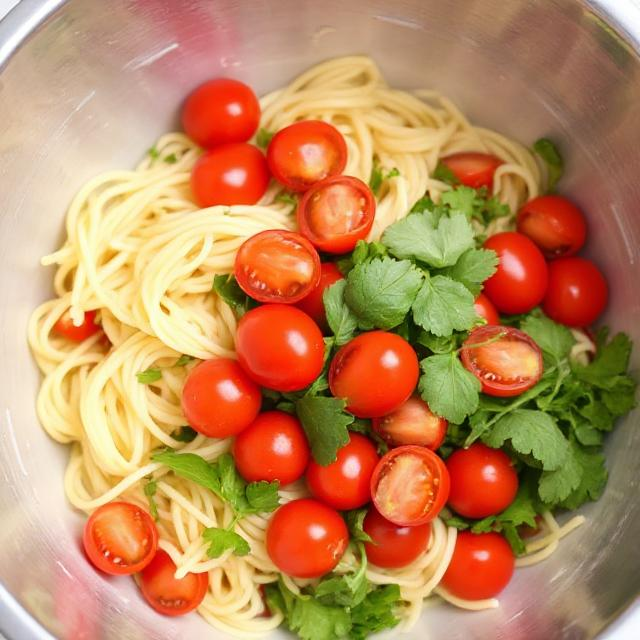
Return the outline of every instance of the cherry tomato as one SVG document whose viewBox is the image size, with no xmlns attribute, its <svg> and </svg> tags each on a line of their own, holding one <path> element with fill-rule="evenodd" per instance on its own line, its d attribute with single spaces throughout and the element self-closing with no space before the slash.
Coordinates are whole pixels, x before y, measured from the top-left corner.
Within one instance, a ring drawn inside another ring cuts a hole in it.
<svg viewBox="0 0 640 640">
<path fill-rule="evenodd" d="M 337 254 L 349 252 L 353 250 L 358 240 L 364 239 L 372 227 L 375 214 L 375 200 L 370 188 L 362 181 L 354 177 L 336 175 L 316 183 L 305 192 L 300 201 L 297 211 L 297 219 L 300 232 L 311 241 L 313 245 L 322 251 Z"/>
<path fill-rule="evenodd" d="M 575 255 L 584 244 L 586 237 L 586 223 L 583 214 L 574 204 L 564 197 L 556 195 L 545 195 L 533 199 L 522 207 L 517 216 L 517 230 L 531 239 L 541 250 L 547 259 Z"/>
<path fill-rule="evenodd" d="M 329 383 L 332 395 L 347 400 L 347 410 L 359 417 L 367 418 L 383 416 L 395 410 L 408 399 L 416 386 L 419 373 L 419 367 L 416 354 L 408 342 L 398 335 L 382 331 L 372 331 L 358 336 L 342 347 L 333 358 L 329 372 Z"/>
<path fill-rule="evenodd" d="M 416 526 L 434 520 L 447 502 L 450 485 L 449 475 L 443 460 L 432 451 L 424 447 L 409 445 L 393 449 L 383 456 L 376 467 L 371 480 L 371 492 L 374 505 L 383 517 L 400 526 Z"/>
<path fill-rule="evenodd" d="M 461 353 L 462 362 L 466 369 L 475 375 L 482 385 L 482 392 L 491 396 L 508 397 L 518 395 L 532 387 L 538 382 L 543 372 L 543 360 L 540 348 L 527 334 L 515 328 L 493 325 L 486 325 L 474 329 L 462 346 Z"/>
<path fill-rule="evenodd" d="M 298 499 L 290 502 L 278 508 L 268 525 L 266 535 L 266 546 L 269 557 L 279 570 L 291 576 L 302 578 L 317 578 L 333 570 L 346 550 L 350 538 L 344 521 L 337 511 L 313 499 Z"/>
<path fill-rule="evenodd" d="M 311 318 L 297 308 L 287 305 L 267 304 L 249 311 L 241 319 L 238 325 L 236 336 L 236 347 L 239 363 L 252 379 L 261 386 L 280 391 L 294 391 L 302 389 L 315 380 L 322 372 L 324 356 L 324 343 L 321 331 Z"/>
<path fill-rule="evenodd" d="M 234 143 L 217 147 L 204 153 L 196 162 L 193 168 L 191 178 L 191 187 L 196 203 L 201 207 L 209 207 L 217 205 L 252 205 L 257 203 L 266 191 L 269 181 L 269 173 L 264 156 L 260 150 L 248 143 Z"/>
<path fill-rule="evenodd" d="M 478 316 L 484 318 L 489 325 L 500 325 L 500 318 L 497 310 L 493 304 L 485 294 L 480 293 L 476 299 L 474 305 L 475 310 Z"/>
<path fill-rule="evenodd" d="M 514 556 L 510 546 L 502 535 L 493 532 L 476 534 L 466 531 L 461 531 L 457 535 L 454 551 L 449 565 L 440 583 L 453 595 L 459 598 L 470 600 L 479 600 L 495 597 L 506 587 L 513 574 L 515 563 Z"/>
<path fill-rule="evenodd" d="M 447 460 L 446 465 L 450 476 L 451 486 L 448 504 L 457 513 L 467 518 L 478 519 L 500 513 L 512 503 L 518 490 L 518 477 L 507 454 L 500 450 L 491 448 L 481 443 L 474 443 L 467 449 L 459 449 L 453 452 Z"/>
<path fill-rule="evenodd" d="M 589 260 L 578 257 L 556 259 L 549 264 L 549 286 L 543 302 L 543 309 L 548 316 L 557 322 L 572 327 L 583 327 L 593 324 L 605 309 L 608 298 L 608 287 L 604 276 L 595 264 Z"/>
<path fill-rule="evenodd" d="M 347 149 L 343 136 L 333 125 L 320 121 L 301 121 L 293 124 L 277 132 L 272 139 L 267 150 L 267 159 L 270 171 L 279 182 L 289 189 L 295 191 L 304 191 L 315 183 L 328 177 L 340 174 L 346 165 Z"/>
<path fill-rule="evenodd" d="M 515 232 L 503 232 L 490 237 L 484 244 L 484 248 L 493 250 L 498 254 L 499 260 L 497 271 L 484 284 L 484 292 L 500 312 L 512 314 L 528 312 L 541 302 L 547 289 L 548 275 L 547 265 L 541 252 L 531 240 L 522 234 Z"/>
<path fill-rule="evenodd" d="M 372 541 L 364 544 L 368 560 L 373 564 L 385 568 L 401 568 L 411 563 L 423 554 L 427 549 L 431 535 L 431 524 L 427 523 L 417 526 L 399 526 L 385 519 L 375 508 L 371 507 L 365 517 L 363 524 L 364 532 L 370 536 Z"/>
<path fill-rule="evenodd" d="M 446 420 L 432 413 L 427 403 L 417 396 L 413 396 L 394 411 L 380 418 L 374 418 L 372 422 L 373 430 L 391 447 L 406 445 L 417 445 L 426 447 L 434 451 L 440 447 L 446 435 L 448 424 Z"/>
<path fill-rule="evenodd" d="M 155 524 L 147 512 L 133 504 L 125 502 L 113 502 L 103 505 L 93 512 L 85 524 L 83 536 L 83 545 L 88 558 L 95 567 L 104 572 L 113 575 L 129 575 L 140 571 L 151 562 L 157 550 L 158 536 Z"/>
<path fill-rule="evenodd" d="M 310 316 L 324 332 L 328 330 L 323 297 L 324 291 L 339 280 L 343 279 L 343 276 L 335 264 L 331 262 L 326 262 L 320 264 L 320 277 L 317 285 L 301 300 L 295 305 Z"/>
<path fill-rule="evenodd" d="M 493 183 L 494 173 L 498 166 L 502 165 L 503 161 L 494 156 L 488 154 L 477 152 L 461 152 L 440 159 L 440 162 L 446 166 L 456 177 L 463 185 L 475 188 L 486 187 L 491 190 Z"/>
<path fill-rule="evenodd" d="M 200 146 L 208 148 L 230 143 L 245 142 L 254 134 L 258 126 L 260 117 L 260 108 L 258 100 L 251 88 L 242 82 L 226 78 L 217 78 L 200 85 L 187 97 L 182 110 L 182 124 L 187 135 Z"/>
<path fill-rule="evenodd" d="M 182 579 L 176 579 L 175 574 L 177 567 L 166 552 L 160 549 L 151 562 L 142 572 L 140 576 L 140 586 L 142 594 L 153 609 L 162 614 L 169 616 L 177 616 L 186 614 L 198 607 L 202 602 L 208 590 L 209 581 L 207 573 L 187 573 Z"/>
<path fill-rule="evenodd" d="M 312 459 L 306 472 L 307 484 L 313 496 L 335 509 L 342 510 L 356 509 L 371 501 L 370 486 L 371 477 L 379 459 L 376 448 L 372 442 L 365 436 L 355 433 L 349 433 L 349 442 L 338 451 L 336 461 L 324 467 Z"/>
<path fill-rule="evenodd" d="M 237 468 L 247 482 L 269 481 L 279 481 L 281 485 L 286 485 L 300 478 L 304 473 L 310 459 L 310 452 L 306 437 L 299 421 L 292 415 L 279 411 L 271 411 L 260 414 L 250 426 L 238 435 L 233 446 L 233 454 Z"/>
<path fill-rule="evenodd" d="M 237 434 L 248 427 L 258 415 L 262 399 L 260 389 L 234 360 L 223 358 L 217 358 L 201 362 L 189 374 L 183 388 L 182 397 L 182 408 L 188 423 L 194 429 L 207 437 L 222 438 Z"/>
<path fill-rule="evenodd" d="M 101 330 L 101 326 L 96 323 L 96 311 L 92 310 L 85 312 L 83 322 L 78 326 L 73 324 L 69 311 L 67 311 L 58 319 L 53 328 L 54 332 L 67 339 L 76 342 L 82 342 L 96 333 Z"/>
<path fill-rule="evenodd" d="M 319 283 L 321 271 L 318 253 L 308 240 L 299 234 L 283 230 L 267 230 L 250 237 L 241 246 L 236 255 L 234 271 L 239 286 L 251 297 L 261 302 L 277 302 L 289 304 L 298 302 L 307 296 Z"/>
</svg>

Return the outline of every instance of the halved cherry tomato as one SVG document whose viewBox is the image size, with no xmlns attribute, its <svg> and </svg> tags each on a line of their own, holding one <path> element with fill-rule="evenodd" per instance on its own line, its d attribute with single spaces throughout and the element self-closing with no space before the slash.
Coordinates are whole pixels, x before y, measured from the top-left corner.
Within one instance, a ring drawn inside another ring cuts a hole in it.
<svg viewBox="0 0 640 640">
<path fill-rule="evenodd" d="M 101 326 L 96 323 L 96 311 L 93 310 L 85 312 L 83 322 L 78 326 L 73 324 L 69 311 L 66 311 L 55 323 L 53 329 L 57 334 L 75 342 L 81 342 L 93 335 L 101 330 Z"/>
<path fill-rule="evenodd" d="M 336 397 L 346 399 L 348 411 L 359 417 L 367 418 L 383 416 L 395 410 L 408 399 L 416 386 L 419 374 L 419 367 L 416 353 L 408 342 L 398 335 L 382 331 L 371 331 L 358 336 L 342 347 L 333 358 L 329 372 L 329 383 L 332 394 Z"/>
<path fill-rule="evenodd" d="M 344 521 L 337 511 L 316 500 L 310 499 L 298 499 L 279 507 L 272 517 L 268 525 L 266 535 L 266 546 L 269 557 L 279 570 L 291 576 L 302 578 L 314 578 L 319 577 L 333 570 L 346 550 L 349 540 L 349 534 Z"/>
<path fill-rule="evenodd" d="M 260 150 L 248 143 L 234 143 L 220 146 L 206 152 L 197 160 L 192 170 L 191 187 L 196 203 L 201 207 L 209 207 L 217 205 L 252 205 L 258 202 L 265 192 L 269 182 L 269 173 L 265 158 Z"/>
<path fill-rule="evenodd" d="M 337 459 L 325 467 L 312 460 L 309 464 L 306 474 L 308 487 L 313 496 L 335 509 L 344 510 L 359 508 L 371 500 L 370 485 L 371 477 L 379 459 L 376 448 L 370 439 L 357 433 L 350 433 L 348 443 L 337 451 Z"/>
<path fill-rule="evenodd" d="M 531 239 L 541 250 L 547 258 L 564 257 L 574 255 L 584 244 L 586 237 L 586 223 L 583 214 L 574 204 L 564 197 L 556 195 L 544 195 L 527 202 L 520 210 L 517 216 L 517 230 Z"/>
<path fill-rule="evenodd" d="M 508 455 L 500 450 L 491 448 L 481 443 L 474 443 L 467 449 L 459 449 L 453 452 L 445 462 L 450 476 L 451 486 L 448 504 L 454 511 L 467 518 L 478 519 L 500 513 L 512 503 L 518 490 L 518 477 Z"/>
<path fill-rule="evenodd" d="M 182 408 L 188 423 L 194 429 L 205 436 L 215 438 L 223 438 L 240 433 L 254 421 L 259 412 L 262 399 L 260 389 L 245 372 L 236 361 L 225 358 L 216 358 L 199 363 L 189 374 L 182 390 Z"/>
<path fill-rule="evenodd" d="M 320 278 L 317 285 L 302 299 L 295 305 L 299 308 L 313 318 L 313 319 L 323 331 L 327 331 L 328 329 L 323 298 L 324 291 L 336 282 L 344 277 L 336 265 L 331 262 L 325 262 L 320 264 Z"/>
<path fill-rule="evenodd" d="M 490 237 L 484 244 L 484 248 L 493 250 L 498 254 L 499 262 L 496 273 L 484 283 L 484 292 L 500 312 L 512 314 L 528 312 L 541 302 L 547 290 L 548 278 L 548 269 L 543 255 L 536 245 L 525 235 L 515 232 L 503 232 Z"/>
<path fill-rule="evenodd" d="M 442 459 L 431 450 L 423 447 L 410 445 L 393 449 L 383 456 L 376 467 L 371 480 L 371 492 L 374 505 L 384 518 L 400 526 L 417 526 L 433 520 L 441 511 L 448 499 L 450 484 L 448 471 Z"/>
<path fill-rule="evenodd" d="M 548 316 L 557 322 L 572 327 L 585 327 L 594 323 L 604 310 L 608 299 L 608 287 L 604 276 L 595 264 L 589 260 L 577 257 L 555 259 L 549 265 L 549 286 L 543 302 L 543 309 Z"/>
<path fill-rule="evenodd" d="M 482 385 L 482 392 L 492 396 L 507 397 L 518 395 L 532 387 L 538 382 L 543 372 L 543 360 L 540 348 L 527 334 L 513 327 L 487 325 L 474 329 L 462 346 L 461 353 L 462 362 L 466 369 L 475 375 Z"/>
<path fill-rule="evenodd" d="M 179 579 L 175 578 L 176 566 L 167 553 L 160 549 L 151 562 L 142 572 L 140 576 L 140 586 L 142 594 L 152 608 L 163 615 L 172 616 L 178 616 L 186 614 L 198 607 L 202 602 L 207 592 L 209 583 L 208 573 L 187 573 L 184 577 Z"/>
<path fill-rule="evenodd" d="M 457 535 L 454 551 L 449 565 L 440 583 L 453 595 L 459 598 L 470 600 L 479 600 L 495 597 L 507 586 L 513 574 L 515 563 L 514 555 L 510 546 L 503 536 L 495 532 L 476 534 L 466 531 L 461 531 Z"/>
<path fill-rule="evenodd" d="M 308 240 L 299 234 L 284 230 L 267 230 L 250 237 L 241 246 L 236 255 L 234 273 L 239 286 L 251 297 L 262 302 L 276 302 L 290 304 L 298 302 L 307 296 L 319 283 L 321 271 L 318 253 Z"/>
<path fill-rule="evenodd" d="M 151 562 L 157 550 L 158 536 L 156 525 L 146 511 L 133 504 L 119 501 L 105 504 L 94 511 L 85 524 L 83 536 L 83 545 L 88 558 L 95 567 L 104 572 L 113 575 L 129 575 L 139 572 Z"/>
<path fill-rule="evenodd" d="M 337 254 L 345 253 L 353 250 L 358 240 L 364 239 L 372 227 L 375 214 L 375 200 L 370 188 L 362 181 L 354 177 L 336 175 L 316 183 L 305 192 L 299 203 L 297 211 L 297 219 L 300 232 L 311 241 L 313 245 L 322 251 Z"/>
<path fill-rule="evenodd" d="M 475 300 L 474 305 L 475 310 L 478 315 L 486 320 L 487 324 L 492 325 L 500 325 L 500 318 L 497 310 L 493 304 L 485 294 L 480 293 Z"/>
<path fill-rule="evenodd" d="M 364 544 L 367 558 L 372 564 L 385 568 L 401 568 L 411 563 L 423 554 L 427 549 L 431 535 L 431 524 L 427 523 L 417 526 L 399 526 L 385 519 L 375 508 L 371 507 L 365 517 L 363 524 L 363 531 L 370 536 L 372 541 Z"/>
<path fill-rule="evenodd" d="M 223 144 L 245 142 L 252 136 L 258 127 L 260 116 L 260 108 L 258 100 L 252 89 L 244 83 L 228 78 L 217 78 L 204 83 L 195 89 L 186 99 L 181 114 L 183 127 L 187 135 L 199 145 L 205 148 L 212 148 Z"/>
<path fill-rule="evenodd" d="M 427 403 L 417 396 L 413 396 L 394 411 L 380 418 L 374 418 L 372 422 L 373 429 L 389 446 L 414 445 L 424 446 L 434 451 L 440 447 L 446 435 L 448 424 L 446 420 L 432 413 Z"/>
<path fill-rule="evenodd" d="M 322 371 L 324 356 L 324 343 L 321 331 L 309 316 L 293 306 L 279 304 L 267 304 L 249 311 L 240 319 L 236 334 L 236 347 L 239 363 L 252 379 L 261 386 L 280 391 L 294 391 L 302 389 L 315 380 Z"/>
<path fill-rule="evenodd" d="M 461 152 L 441 158 L 440 162 L 446 166 L 456 177 L 462 184 L 476 189 L 483 187 L 492 188 L 494 174 L 497 167 L 503 164 L 503 161 L 493 155 L 477 152 Z"/>
<path fill-rule="evenodd" d="M 237 436 L 233 446 L 233 454 L 236 465 L 243 478 L 249 482 L 268 481 L 279 481 L 281 485 L 286 485 L 300 478 L 304 473 L 310 458 L 310 451 L 304 431 L 298 419 L 287 413 L 280 411 L 268 411 L 259 415 L 250 426 Z"/>
<path fill-rule="evenodd" d="M 295 191 L 304 191 L 315 183 L 328 177 L 340 174 L 345 168 L 347 157 L 347 147 L 342 134 L 333 126 L 323 121 L 299 121 L 277 132 L 270 142 L 267 151 L 267 159 L 269 168 L 275 179 L 289 189 Z"/>
</svg>

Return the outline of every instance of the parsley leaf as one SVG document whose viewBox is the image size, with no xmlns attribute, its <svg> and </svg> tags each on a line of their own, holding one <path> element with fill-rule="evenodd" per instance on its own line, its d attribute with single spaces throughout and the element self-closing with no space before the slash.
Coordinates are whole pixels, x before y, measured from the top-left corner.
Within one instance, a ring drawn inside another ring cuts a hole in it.
<svg viewBox="0 0 640 640">
<path fill-rule="evenodd" d="M 628 367 L 632 346 L 632 342 L 626 334 L 620 332 L 607 344 L 600 345 L 595 358 L 588 366 L 574 365 L 574 373 L 579 380 L 604 389 L 611 389 L 617 382 L 614 377 L 625 373 Z"/>
<path fill-rule="evenodd" d="M 349 530 L 351 542 L 371 542 L 372 540 L 370 536 L 364 531 L 363 526 L 364 519 L 368 512 L 367 508 L 348 511 L 342 514 Z"/>
<path fill-rule="evenodd" d="M 229 305 L 239 319 L 247 311 L 254 306 L 253 302 L 244 292 L 240 287 L 232 274 L 219 274 L 214 276 L 214 278 L 212 290 Z"/>
<path fill-rule="evenodd" d="M 237 556 L 244 556 L 249 554 L 251 550 L 249 543 L 241 536 L 233 531 L 220 528 L 205 528 L 202 534 L 202 538 L 209 543 L 207 554 L 209 558 L 219 558 L 225 551 L 230 550 Z"/>
<path fill-rule="evenodd" d="M 477 190 L 466 186 L 461 186 L 452 190 L 444 192 L 441 197 L 441 206 L 449 207 L 451 211 L 463 213 L 469 219 L 475 219 L 485 226 L 497 218 L 508 216 L 511 212 L 508 206 L 502 203 L 494 196 L 489 196 L 487 189 L 483 187 Z"/>
<path fill-rule="evenodd" d="M 369 584 L 366 577 L 367 559 L 363 544 L 359 542 L 358 546 L 360 554 L 360 563 L 358 569 L 354 572 L 341 575 L 335 575 L 323 578 L 315 589 L 315 597 L 324 604 L 335 605 L 347 607 L 354 607 L 361 603 L 367 595 Z"/>
<path fill-rule="evenodd" d="M 195 359 L 193 356 L 185 354 L 184 354 L 180 356 L 180 357 L 175 363 L 173 366 L 176 367 L 183 367 L 190 363 L 194 361 Z"/>
<path fill-rule="evenodd" d="M 336 346 L 341 346 L 350 340 L 353 336 L 358 326 L 358 320 L 344 300 L 344 293 L 347 284 L 345 279 L 338 281 L 325 290 L 323 294 L 323 300 L 326 313 L 327 322 L 335 337 L 335 342 Z"/>
<path fill-rule="evenodd" d="M 453 186 L 459 185 L 460 181 L 455 174 L 451 169 L 441 162 L 438 163 L 432 175 L 433 179 L 439 180 Z"/>
<path fill-rule="evenodd" d="M 554 143 L 549 138 L 540 138 L 533 144 L 533 149 L 547 165 L 548 178 L 547 191 L 552 192 L 563 174 L 564 170 L 564 164 L 563 159 Z"/>
<path fill-rule="evenodd" d="M 149 480 L 144 486 L 143 490 L 145 495 L 148 499 L 149 505 L 149 510 L 151 515 L 156 522 L 159 518 L 157 504 L 154 498 L 157 491 L 157 480 Z"/>
<path fill-rule="evenodd" d="M 470 249 L 462 254 L 455 264 L 443 270 L 443 274 L 461 283 L 475 296 L 479 294 L 482 288 L 482 283 L 495 273 L 498 263 L 498 259 L 497 255 L 494 251 L 485 249 Z"/>
<path fill-rule="evenodd" d="M 175 440 L 182 442 L 188 443 L 193 441 L 197 437 L 198 433 L 189 426 L 183 426 L 171 432 L 171 437 Z"/>
<path fill-rule="evenodd" d="M 159 157 L 159 153 L 158 149 L 154 146 L 150 147 L 147 152 L 151 159 L 154 160 L 158 158 Z"/>
<path fill-rule="evenodd" d="M 394 611 L 401 599 L 400 588 L 396 583 L 376 588 L 368 593 L 366 597 L 360 604 L 353 608 L 351 613 L 352 623 L 351 633 L 349 635 L 350 640 L 363 640 L 371 635 L 388 628 L 393 628 L 399 623 L 399 619 L 395 616 Z"/>
<path fill-rule="evenodd" d="M 470 523 L 465 519 L 457 515 L 453 515 L 453 516 L 444 520 L 445 525 L 456 528 L 458 530 L 465 530 L 470 527 Z"/>
<path fill-rule="evenodd" d="M 160 367 L 150 367 L 144 371 L 136 373 L 137 381 L 143 384 L 150 384 L 159 380 L 162 378 L 162 373 Z"/>
<path fill-rule="evenodd" d="M 569 449 L 561 466 L 552 471 L 543 471 L 539 485 L 539 494 L 541 499 L 548 504 L 557 504 L 569 497 L 570 494 L 580 486 L 583 474 L 583 468 L 575 455 L 573 447 Z"/>
<path fill-rule="evenodd" d="M 279 505 L 279 498 L 278 494 L 279 482 L 258 481 L 249 483 L 246 487 L 246 498 L 250 508 L 255 513 L 268 513 L 274 511 Z"/>
<path fill-rule="evenodd" d="M 520 329 L 529 335 L 538 345 L 543 351 L 557 361 L 567 358 L 571 349 L 575 343 L 575 340 L 567 327 L 556 323 L 545 316 L 540 316 L 528 315 L 520 325 Z"/>
<path fill-rule="evenodd" d="M 266 129 L 261 127 L 258 131 L 256 138 L 256 145 L 262 149 L 266 149 L 271 141 L 271 140 L 275 134 L 274 132 L 271 132 Z"/>
<path fill-rule="evenodd" d="M 576 509 L 584 503 L 590 500 L 598 500 L 604 490 L 607 481 L 608 475 L 607 471 L 604 465 L 604 457 L 602 454 L 588 451 L 584 449 L 572 442 L 571 446 L 573 457 L 582 470 L 580 481 L 577 487 L 562 501 L 561 506 L 567 509 Z"/>
<path fill-rule="evenodd" d="M 178 162 L 178 159 L 175 153 L 171 153 L 163 158 L 163 161 L 168 164 L 174 164 Z"/>
<path fill-rule="evenodd" d="M 399 176 L 400 174 L 399 170 L 395 168 L 388 170 L 382 168 L 376 158 L 374 159 L 369 181 L 369 186 L 374 195 L 378 195 L 383 182 L 391 178 Z"/>
<path fill-rule="evenodd" d="M 176 475 L 192 481 L 210 490 L 217 495 L 221 496 L 220 478 L 216 466 L 207 462 L 204 458 L 192 453 L 176 453 L 168 451 L 153 454 L 152 459 L 170 468 Z"/>
</svg>

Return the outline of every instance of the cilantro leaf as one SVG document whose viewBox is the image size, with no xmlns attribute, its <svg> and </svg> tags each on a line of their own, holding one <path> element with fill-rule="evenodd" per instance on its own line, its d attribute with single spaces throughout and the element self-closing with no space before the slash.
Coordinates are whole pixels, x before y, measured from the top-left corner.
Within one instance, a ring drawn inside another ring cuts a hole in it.
<svg viewBox="0 0 640 640">
<path fill-rule="evenodd" d="M 399 170 L 395 168 L 388 170 L 382 168 L 376 158 L 374 159 L 369 181 L 369 186 L 374 195 L 378 195 L 383 182 L 391 178 L 399 176 L 400 174 Z"/>
<path fill-rule="evenodd" d="M 625 373 L 628 367 L 632 346 L 632 342 L 626 334 L 620 332 L 608 343 L 600 346 L 594 359 L 588 366 L 574 365 L 573 370 L 578 379 L 600 388 L 611 389 L 615 384 L 615 376 Z"/>
<path fill-rule="evenodd" d="M 179 358 L 174 364 L 173 366 L 176 367 L 183 367 L 192 362 L 195 360 L 195 357 L 186 354 L 182 354 Z"/>
<path fill-rule="evenodd" d="M 548 179 L 547 191 L 551 193 L 562 176 L 564 171 L 564 162 L 555 144 L 549 138 L 540 138 L 533 144 L 533 149 L 547 165 Z"/>
<path fill-rule="evenodd" d="M 343 279 L 338 281 L 325 290 L 323 294 L 323 300 L 328 324 L 335 337 L 335 342 L 336 346 L 340 346 L 346 343 L 353 337 L 358 325 L 358 320 L 344 300 L 344 294 L 347 284 L 346 280 Z"/>
<path fill-rule="evenodd" d="M 170 451 L 158 452 L 152 456 L 152 460 L 160 463 L 171 469 L 176 475 L 192 481 L 210 490 L 220 497 L 221 495 L 220 478 L 216 466 L 209 463 L 200 456 L 190 453 L 175 453 Z"/>
<path fill-rule="evenodd" d="M 136 376 L 139 383 L 146 384 L 150 384 L 159 380 L 162 378 L 162 373 L 160 367 L 150 367 L 144 371 L 136 373 Z"/>
<path fill-rule="evenodd" d="M 451 516 L 451 517 L 444 520 L 445 525 L 449 527 L 453 527 L 459 530 L 465 530 L 470 527 L 470 523 L 465 519 L 456 515 Z"/>
<path fill-rule="evenodd" d="M 602 390 L 602 400 L 605 406 L 613 416 L 620 416 L 624 415 L 633 409 L 636 404 L 635 398 L 636 386 L 636 382 L 629 376 L 626 375 L 622 376 L 615 376 L 615 384 L 610 389 Z"/>
<path fill-rule="evenodd" d="M 477 378 L 463 367 L 456 353 L 452 352 L 448 354 L 436 355 L 425 358 L 420 362 L 423 373 L 419 381 L 419 390 L 422 397 L 434 413 L 445 418 L 450 422 L 457 424 L 461 423 L 467 416 L 475 412 L 478 406 L 481 386 Z"/>
<path fill-rule="evenodd" d="M 556 323 L 545 316 L 528 315 L 520 325 L 520 329 L 529 335 L 538 345 L 543 351 L 557 361 L 567 358 L 571 349 L 575 343 L 573 336 L 567 327 Z"/>
<path fill-rule="evenodd" d="M 171 437 L 175 440 L 182 442 L 188 443 L 193 441 L 197 437 L 198 433 L 189 426 L 183 426 L 171 432 Z"/>
<path fill-rule="evenodd" d="M 470 249 L 462 254 L 454 265 L 445 269 L 443 274 L 461 283 L 475 296 L 479 294 L 482 288 L 482 283 L 495 273 L 498 263 L 498 259 L 497 255 L 494 251 L 485 249 Z"/>
<path fill-rule="evenodd" d="M 382 329 L 390 329 L 401 323 L 411 307 L 421 285 L 423 276 L 408 260 L 399 261 L 385 257 L 355 265 L 348 275 L 344 295 L 345 301 L 358 320 L 359 327 L 363 329 L 371 329 L 375 327 Z"/>
<path fill-rule="evenodd" d="M 256 137 L 256 145 L 262 149 L 266 149 L 274 136 L 274 132 L 269 131 L 266 129 L 261 127 L 258 131 Z"/>
<path fill-rule="evenodd" d="M 178 159 L 175 153 L 171 153 L 163 158 L 163 161 L 168 164 L 174 164 L 178 162 Z"/>
<path fill-rule="evenodd" d="M 441 181 L 452 186 L 459 185 L 460 181 L 455 174 L 451 169 L 441 162 L 438 163 L 432 175 L 433 178 Z"/>
<path fill-rule="evenodd" d="M 348 511 L 342 514 L 349 530 L 351 542 L 371 542 L 372 540 L 370 536 L 364 531 L 363 526 L 364 519 L 368 512 L 367 508 Z"/>
<path fill-rule="evenodd" d="M 422 330 L 417 337 L 416 342 L 430 350 L 435 354 L 440 354 L 449 353 L 456 350 L 459 346 L 458 344 L 461 334 L 455 334 L 448 336 L 436 336 L 433 334 Z"/>
<path fill-rule="evenodd" d="M 249 554 L 251 550 L 249 543 L 241 536 L 233 531 L 220 528 L 205 528 L 202 534 L 203 539 L 210 544 L 206 554 L 211 558 L 219 558 L 226 550 L 232 550 L 235 555 L 240 556 L 244 556 Z"/>
<path fill-rule="evenodd" d="M 539 485 L 539 496 L 546 504 L 555 505 L 568 498 L 570 494 L 580 486 L 584 470 L 574 454 L 573 448 L 570 448 L 562 465 L 551 471 L 543 471 Z"/>
<path fill-rule="evenodd" d="M 336 460 L 338 450 L 348 443 L 349 437 L 347 427 L 353 422 L 354 417 L 344 411 L 346 403 L 343 399 L 317 396 L 305 396 L 296 402 L 296 413 L 301 422 L 307 436 L 314 459 L 321 465 L 326 466 Z"/>
<path fill-rule="evenodd" d="M 356 245 L 352 254 L 353 265 L 361 264 L 369 260 L 376 258 L 382 258 L 388 255 L 387 248 L 380 242 L 376 241 L 369 243 L 363 240 L 359 240 Z"/>
<path fill-rule="evenodd" d="M 464 285 L 447 277 L 439 275 L 431 278 L 426 278 L 412 306 L 413 319 L 417 325 L 437 336 L 450 336 L 454 330 L 466 330 L 472 327 L 477 319 L 473 296 Z"/>
<path fill-rule="evenodd" d="M 351 613 L 352 623 L 352 628 L 349 636 L 350 640 L 363 640 L 369 636 L 385 629 L 395 627 L 399 621 L 394 612 L 401 600 L 400 589 L 396 583 L 375 588 L 368 593 L 365 599 L 360 604 L 353 608 Z"/>
<path fill-rule="evenodd" d="M 575 443 L 570 443 L 574 458 L 582 470 L 580 482 L 570 495 L 564 499 L 560 506 L 569 509 L 576 509 L 583 504 L 590 500 L 594 501 L 599 499 L 606 485 L 608 474 L 604 464 L 604 456 L 599 453 L 590 452 L 582 448 Z"/>
<path fill-rule="evenodd" d="M 212 290 L 229 305 L 238 318 L 240 317 L 253 306 L 251 299 L 242 291 L 235 278 L 232 274 L 219 274 L 214 277 Z"/>
<path fill-rule="evenodd" d="M 263 481 L 252 482 L 247 485 L 245 493 L 247 500 L 252 511 L 256 513 L 266 513 L 274 511 L 279 505 L 279 498 L 278 494 L 279 484 L 276 480 L 272 482 Z"/>
<path fill-rule="evenodd" d="M 151 515 L 156 522 L 159 517 L 157 506 L 157 504 L 154 498 L 157 491 L 157 480 L 149 480 L 144 486 L 143 490 L 145 495 L 148 499 L 149 505 L 149 510 Z"/>
<path fill-rule="evenodd" d="M 367 557 L 362 543 L 358 543 L 360 555 L 360 564 L 355 572 L 340 575 L 336 575 L 323 578 L 315 589 L 315 597 L 324 604 L 335 605 L 347 607 L 354 607 L 361 603 L 365 598 L 367 594 L 369 583 L 366 577 L 367 564 Z"/>
<path fill-rule="evenodd" d="M 151 159 L 154 160 L 158 158 L 159 157 L 159 153 L 158 149 L 154 146 L 150 147 L 147 152 Z"/>
<path fill-rule="evenodd" d="M 461 186 L 443 193 L 441 197 L 441 205 L 448 207 L 453 211 L 462 213 L 469 219 L 475 219 L 485 226 L 495 219 L 510 215 L 510 210 L 508 205 L 502 203 L 495 197 L 490 197 L 486 188 L 475 189 L 465 186 Z"/>
</svg>

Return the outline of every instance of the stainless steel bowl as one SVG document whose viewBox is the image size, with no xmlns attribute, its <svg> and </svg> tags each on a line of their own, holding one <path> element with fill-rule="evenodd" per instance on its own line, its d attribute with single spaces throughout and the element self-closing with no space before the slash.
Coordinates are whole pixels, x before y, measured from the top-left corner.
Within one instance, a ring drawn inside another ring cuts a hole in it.
<svg viewBox="0 0 640 640">
<path fill-rule="evenodd" d="M 131 580 L 99 577 L 84 559 L 78 543 L 83 519 L 68 508 L 63 497 L 62 476 L 67 453 L 41 432 L 33 406 L 39 378 L 26 346 L 25 329 L 30 311 L 50 293 L 51 273 L 39 267 L 38 258 L 58 245 L 63 229 L 63 213 L 73 193 L 85 180 L 104 169 L 131 166 L 159 133 L 171 128 L 182 97 L 199 81 L 220 73 L 248 81 L 259 93 L 275 87 L 315 61 L 356 51 L 372 54 L 393 83 L 402 87 L 434 86 L 451 96 L 476 120 L 527 142 L 547 133 L 564 142 L 569 170 L 563 185 L 589 213 L 590 250 L 604 267 L 614 290 L 606 321 L 640 339 L 640 159 L 640 8 L 635 1 L 501 0 L 323 0 L 24 0 L 0 26 L 0 414 L 0 629 L 10 638 L 59 638 L 222 638 L 195 615 L 182 620 L 160 619 L 142 603 Z M 562 544 L 560 551 L 543 564 L 518 572 L 496 611 L 470 614 L 442 606 L 426 612 L 419 627 L 407 638 L 503 638 L 514 639 L 593 638 L 632 603 L 640 591 L 640 509 L 637 464 L 640 439 L 638 413 L 628 416 L 608 443 L 609 485 L 601 500 L 582 509 L 589 521 Z M 640 637 L 637 616 L 625 615 L 614 636 Z"/>
</svg>

